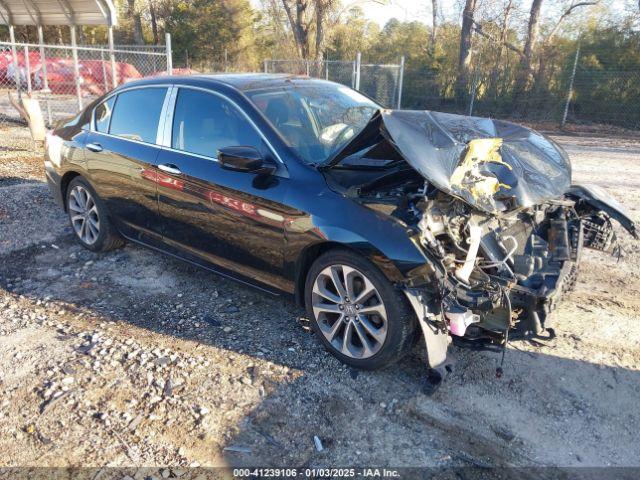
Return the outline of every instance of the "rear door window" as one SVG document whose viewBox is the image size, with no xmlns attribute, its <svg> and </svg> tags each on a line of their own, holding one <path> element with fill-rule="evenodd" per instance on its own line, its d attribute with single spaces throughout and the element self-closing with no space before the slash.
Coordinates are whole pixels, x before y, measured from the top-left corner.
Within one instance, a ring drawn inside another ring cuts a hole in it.
<svg viewBox="0 0 640 480">
<path fill-rule="evenodd" d="M 110 134 L 129 139 L 147 143 L 155 143 L 161 111 L 167 88 L 142 88 L 123 92 L 117 95 L 117 99 L 114 106 L 109 130 Z"/>
</svg>

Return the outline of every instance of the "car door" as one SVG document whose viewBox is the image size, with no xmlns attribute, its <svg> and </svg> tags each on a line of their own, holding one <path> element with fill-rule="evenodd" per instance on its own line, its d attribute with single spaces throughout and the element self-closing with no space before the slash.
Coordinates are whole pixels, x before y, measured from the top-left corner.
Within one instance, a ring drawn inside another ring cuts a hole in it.
<svg viewBox="0 0 640 480">
<path fill-rule="evenodd" d="M 227 99 L 213 92 L 181 87 L 177 92 L 171 124 L 167 124 L 167 141 L 171 146 L 162 150 L 159 156 L 158 194 L 160 215 L 163 223 L 163 237 L 168 247 L 189 260 L 216 266 L 216 270 L 280 289 L 285 288 L 282 277 L 284 230 L 287 208 L 282 203 L 287 186 L 286 169 L 279 163 L 279 172 L 267 179 L 256 174 L 223 169 L 217 160 L 217 150 L 230 146 L 251 146 L 259 150 L 264 156 L 276 161 L 274 153 L 267 145 L 257 129 L 239 109 Z"/>
<path fill-rule="evenodd" d="M 161 235 L 158 213 L 156 187 L 157 160 L 160 147 L 157 143 L 157 134 L 168 89 L 167 87 L 145 87 L 122 91 L 108 98 L 94 109 L 94 125 L 85 145 L 87 167 L 94 187 L 100 197 L 104 200 L 111 215 L 119 230 L 127 237 L 152 244 L 161 245 Z"/>
</svg>

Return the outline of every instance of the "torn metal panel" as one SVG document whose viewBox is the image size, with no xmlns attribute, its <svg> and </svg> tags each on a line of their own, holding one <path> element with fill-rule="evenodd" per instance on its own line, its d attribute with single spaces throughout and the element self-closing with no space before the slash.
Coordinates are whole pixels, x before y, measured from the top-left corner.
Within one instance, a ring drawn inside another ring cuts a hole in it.
<svg viewBox="0 0 640 480">
<path fill-rule="evenodd" d="M 458 196 L 473 206 L 488 212 L 500 212 L 519 207 L 527 207 L 563 195 L 571 181 L 571 168 L 566 154 L 552 141 L 542 135 L 527 128 L 504 121 L 425 111 L 395 111 L 382 113 L 383 122 L 389 138 L 403 155 L 407 162 L 438 188 L 445 192 Z"/>
<path fill-rule="evenodd" d="M 583 202 L 598 211 L 603 211 L 618 222 L 635 238 L 639 238 L 637 227 L 634 221 L 630 219 L 623 206 L 612 197 L 603 189 L 596 185 L 583 185 L 573 184 L 567 192 L 567 196 Z"/>
<path fill-rule="evenodd" d="M 450 340 L 447 329 L 439 328 L 433 320 L 433 316 L 429 314 L 428 308 L 424 298 L 424 292 L 418 289 L 405 289 L 404 292 L 418 318 L 426 348 L 429 367 L 435 370 L 442 370 L 453 363 L 453 358 L 448 351 L 448 347 Z"/>
</svg>

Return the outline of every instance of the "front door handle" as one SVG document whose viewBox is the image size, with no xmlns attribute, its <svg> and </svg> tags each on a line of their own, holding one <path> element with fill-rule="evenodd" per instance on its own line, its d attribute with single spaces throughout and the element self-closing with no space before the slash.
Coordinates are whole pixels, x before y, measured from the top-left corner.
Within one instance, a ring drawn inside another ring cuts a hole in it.
<svg viewBox="0 0 640 480">
<path fill-rule="evenodd" d="M 173 174 L 176 175 L 181 175 L 182 173 L 181 171 L 176 165 L 172 164 L 161 164 L 157 167 L 161 170 L 167 173 Z"/>
<path fill-rule="evenodd" d="M 86 145 L 86 147 L 87 149 L 93 152 L 100 152 L 104 149 L 103 148 L 100 144 L 96 143 L 90 143 Z"/>
</svg>

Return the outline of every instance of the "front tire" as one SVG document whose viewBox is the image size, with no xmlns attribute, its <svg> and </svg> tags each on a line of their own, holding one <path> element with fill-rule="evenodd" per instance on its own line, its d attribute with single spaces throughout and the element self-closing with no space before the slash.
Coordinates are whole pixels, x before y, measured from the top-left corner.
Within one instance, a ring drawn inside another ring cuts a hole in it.
<svg viewBox="0 0 640 480">
<path fill-rule="evenodd" d="M 77 241 L 86 249 L 96 252 L 105 252 L 122 246 L 124 242 L 111 223 L 104 203 L 86 180 L 81 177 L 75 177 L 69 184 L 66 194 L 66 207 L 70 222 Z"/>
<path fill-rule="evenodd" d="M 326 252 L 315 261 L 308 273 L 305 286 L 305 303 L 313 330 L 328 351 L 344 363 L 357 368 L 372 370 L 392 364 L 409 352 L 414 338 L 417 324 L 414 313 L 403 296 L 370 261 L 349 250 L 337 249 Z"/>
</svg>

